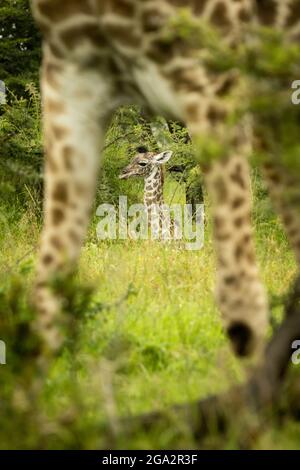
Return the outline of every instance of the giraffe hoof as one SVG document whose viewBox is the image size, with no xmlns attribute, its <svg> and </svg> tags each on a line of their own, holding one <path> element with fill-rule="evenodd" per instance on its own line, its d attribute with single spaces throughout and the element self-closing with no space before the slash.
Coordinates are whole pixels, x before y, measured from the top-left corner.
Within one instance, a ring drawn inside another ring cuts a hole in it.
<svg viewBox="0 0 300 470">
<path fill-rule="evenodd" d="M 242 322 L 235 322 L 227 329 L 227 333 L 231 341 L 232 346 L 234 351 L 237 356 L 242 357 L 250 356 L 253 351 L 254 347 L 253 334 L 251 330 L 247 325 Z"/>
</svg>

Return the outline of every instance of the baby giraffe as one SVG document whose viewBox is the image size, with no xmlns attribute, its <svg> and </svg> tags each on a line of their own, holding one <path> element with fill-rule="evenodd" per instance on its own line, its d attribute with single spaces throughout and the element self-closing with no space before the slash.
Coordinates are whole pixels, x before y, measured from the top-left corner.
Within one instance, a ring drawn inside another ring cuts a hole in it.
<svg viewBox="0 0 300 470">
<path fill-rule="evenodd" d="M 144 178 L 144 205 L 147 212 L 148 222 L 151 229 L 152 238 L 156 239 L 161 238 L 165 240 L 170 238 L 170 220 L 167 209 L 165 205 L 163 194 L 164 182 L 164 170 L 163 165 L 170 160 L 173 151 L 165 151 L 157 154 L 149 151 L 144 147 L 138 147 L 138 153 L 134 156 L 129 165 L 125 167 L 119 176 L 120 179 L 126 179 L 139 176 Z"/>
</svg>

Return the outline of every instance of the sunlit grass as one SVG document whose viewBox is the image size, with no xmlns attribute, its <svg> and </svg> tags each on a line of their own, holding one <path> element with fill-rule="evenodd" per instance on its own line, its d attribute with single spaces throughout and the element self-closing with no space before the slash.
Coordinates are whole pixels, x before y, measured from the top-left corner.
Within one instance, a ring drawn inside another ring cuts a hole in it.
<svg viewBox="0 0 300 470">
<path fill-rule="evenodd" d="M 213 298 L 215 267 L 209 217 L 207 218 L 205 246 L 201 251 L 188 251 L 175 243 L 166 244 L 148 241 L 128 241 L 97 242 L 94 231 L 95 222 L 92 226 L 80 260 L 79 282 L 92 284 L 95 289 L 93 300 L 99 307 L 94 314 L 82 319 L 79 339 L 76 345 L 77 375 L 84 413 L 83 422 L 108 421 L 120 416 L 134 415 L 157 409 L 166 409 L 170 404 L 186 402 L 223 391 L 245 378 L 247 371 L 233 356 L 223 332 L 219 314 Z M 258 222 L 256 236 L 258 256 L 262 271 L 262 277 L 271 295 L 281 295 L 285 293 L 295 273 L 295 263 L 282 230 L 276 218 L 263 223 Z M 16 225 L 9 225 L 9 232 L 1 240 L 2 280 L 14 270 L 22 272 L 30 288 L 38 227 L 29 216 L 24 215 Z M 47 382 L 45 397 L 49 414 L 54 416 L 63 412 L 68 406 L 72 389 L 72 363 L 74 358 L 66 351 L 54 364 Z M 296 447 L 290 428 L 282 438 L 282 443 L 278 444 L 278 436 L 273 429 L 258 443 L 258 447 Z M 150 441 L 142 437 L 140 442 L 132 442 L 131 446 L 148 446 Z M 164 436 L 156 438 L 156 446 L 164 447 L 165 443 Z M 170 185 L 166 192 L 168 199 L 174 192 L 175 185 Z M 179 190 L 176 194 L 177 201 L 183 200 Z M 280 309 L 275 309 L 276 316 L 280 316 Z M 186 446 L 194 443 L 185 441 Z M 227 443 L 229 447 L 235 444 Z"/>
</svg>

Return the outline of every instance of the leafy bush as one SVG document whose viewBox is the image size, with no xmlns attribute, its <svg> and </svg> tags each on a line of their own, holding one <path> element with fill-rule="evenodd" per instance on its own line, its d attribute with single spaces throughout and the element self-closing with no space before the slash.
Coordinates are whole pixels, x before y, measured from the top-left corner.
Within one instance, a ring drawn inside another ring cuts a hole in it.
<svg viewBox="0 0 300 470">
<path fill-rule="evenodd" d="M 0 11 L 1 24 L 0 33 L 0 79 L 5 81 L 7 87 L 13 91 L 18 97 L 26 94 L 26 84 L 32 81 L 37 84 L 38 80 L 41 52 L 40 48 L 41 38 L 34 21 L 30 12 L 29 0 L 1 0 Z"/>
<path fill-rule="evenodd" d="M 14 204 L 26 207 L 27 202 L 31 200 L 37 207 L 40 207 L 42 196 L 42 168 L 43 156 L 40 125 L 41 115 L 39 94 L 34 84 L 32 83 L 26 85 L 27 97 L 18 97 L 8 90 L 9 97 L 8 104 L 2 105 L 2 115 L 0 119 L 0 191 L 2 203 Z"/>
</svg>

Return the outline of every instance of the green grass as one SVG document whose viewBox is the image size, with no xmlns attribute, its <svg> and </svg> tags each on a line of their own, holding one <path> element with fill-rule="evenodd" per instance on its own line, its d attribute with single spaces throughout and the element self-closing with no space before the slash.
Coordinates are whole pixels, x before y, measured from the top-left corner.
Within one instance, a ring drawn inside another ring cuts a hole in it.
<svg viewBox="0 0 300 470">
<path fill-rule="evenodd" d="M 79 282 L 90 283 L 95 287 L 93 302 L 96 306 L 94 312 L 82 319 L 79 338 L 76 344 L 76 378 L 80 392 L 81 426 L 87 430 L 95 422 L 112 424 L 120 417 L 142 413 L 157 409 L 165 409 L 172 404 L 185 402 L 223 391 L 246 377 L 247 367 L 236 360 L 230 351 L 213 298 L 215 270 L 214 257 L 208 217 L 205 246 L 201 251 L 188 252 L 175 243 L 119 241 L 100 243 L 96 241 L 93 223 L 80 260 Z M 285 293 L 295 273 L 295 264 L 284 235 L 277 220 L 272 217 L 266 222 L 257 221 L 257 249 L 263 278 L 270 293 L 280 295 Z M 25 213 L 18 223 L 11 223 L 1 237 L 1 253 L 2 279 L 4 284 L 12 273 L 19 272 L 30 289 L 35 258 L 34 253 L 22 258 L 34 245 L 38 237 L 39 228 L 29 213 Z M 72 364 L 74 359 L 67 349 L 56 361 L 47 380 L 44 400 L 48 416 L 61 416 L 69 406 L 71 397 L 74 392 L 74 371 Z M 299 448 L 300 426 L 293 423 L 287 423 L 283 432 L 276 428 L 268 429 L 255 444 L 255 448 Z M 130 447 L 148 447 L 163 448 L 171 442 L 177 446 L 194 446 L 194 442 L 187 437 L 175 440 L 170 429 L 170 435 L 165 433 L 155 436 L 141 436 L 123 445 Z M 91 436 L 86 447 L 100 447 L 105 437 L 100 433 L 99 439 Z M 236 448 L 234 437 L 223 443 L 225 448 Z M 51 447 L 61 446 L 53 433 Z M 174 186 L 167 188 L 167 199 L 173 194 Z M 281 316 L 280 308 L 275 308 L 274 315 Z"/>
</svg>

